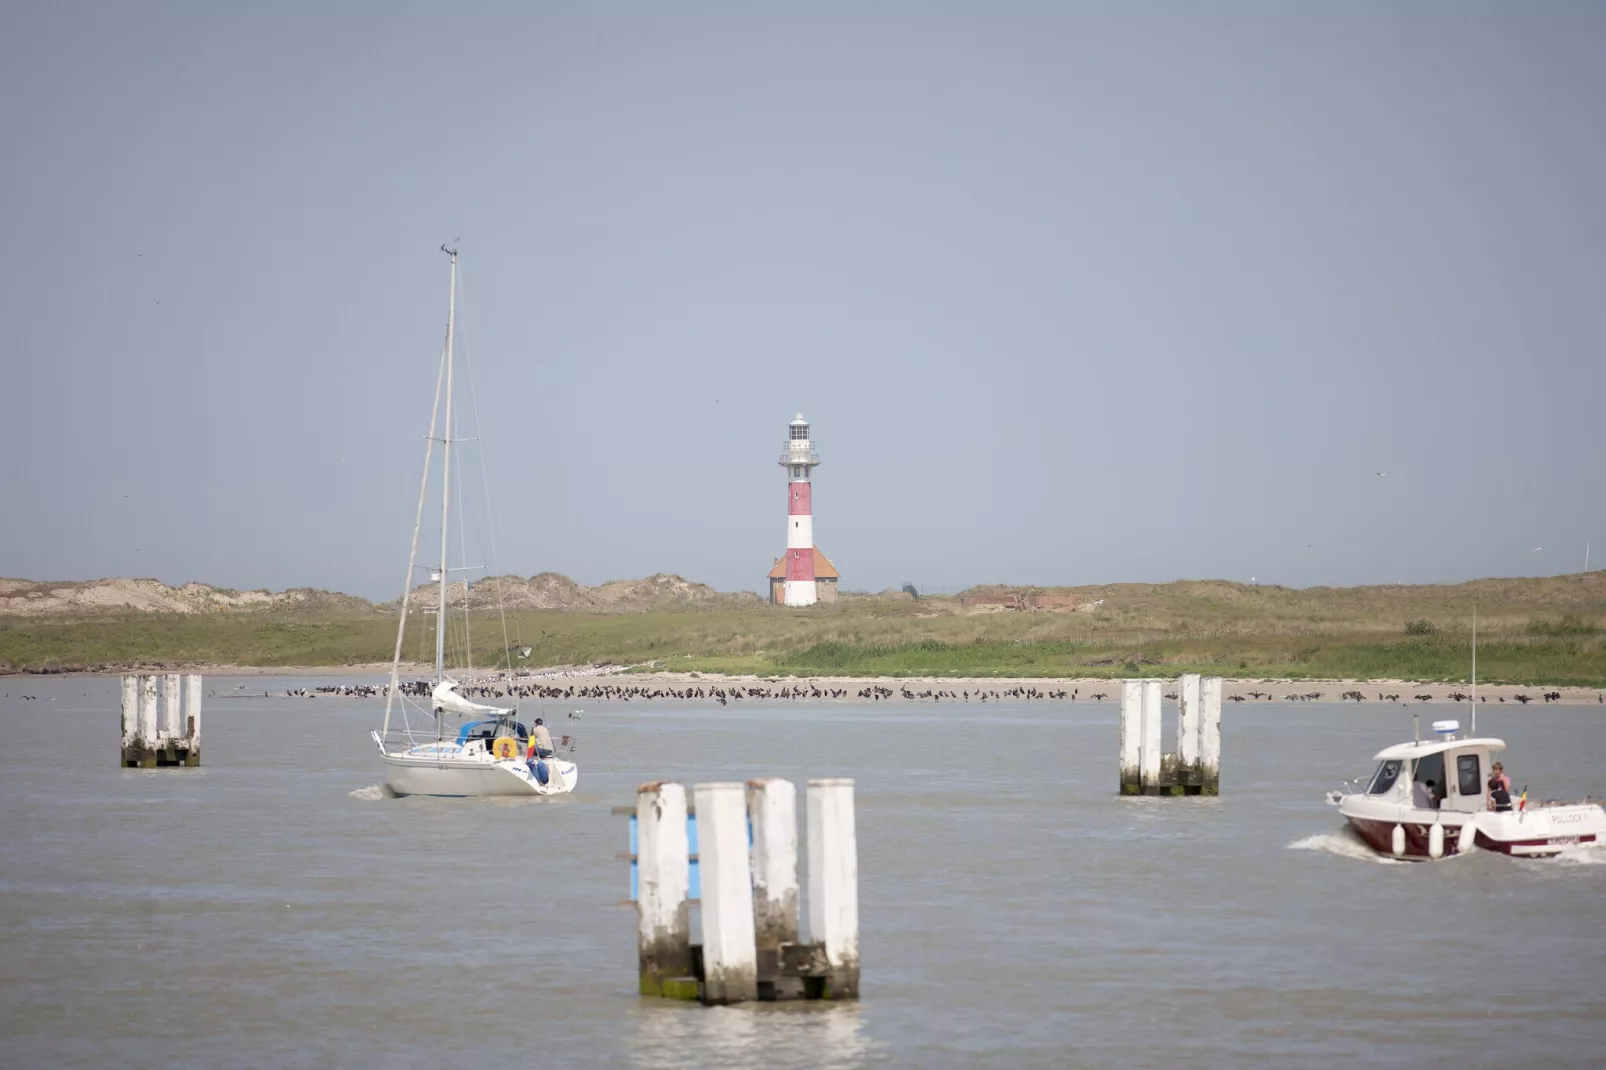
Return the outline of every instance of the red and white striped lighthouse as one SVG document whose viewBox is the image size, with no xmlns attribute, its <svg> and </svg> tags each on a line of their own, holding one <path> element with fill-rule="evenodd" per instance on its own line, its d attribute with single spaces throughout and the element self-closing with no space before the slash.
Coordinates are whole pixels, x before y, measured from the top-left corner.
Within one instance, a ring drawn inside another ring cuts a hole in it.
<svg viewBox="0 0 1606 1070">
<path fill-rule="evenodd" d="M 788 479 L 788 513 L 786 555 L 776 568 L 784 577 L 784 596 L 778 600 L 789 606 L 806 606 L 815 604 L 819 600 L 812 519 L 811 472 L 820 462 L 818 454 L 814 451 L 809 424 L 800 413 L 789 425 L 788 434 L 779 462 L 786 470 Z"/>
</svg>

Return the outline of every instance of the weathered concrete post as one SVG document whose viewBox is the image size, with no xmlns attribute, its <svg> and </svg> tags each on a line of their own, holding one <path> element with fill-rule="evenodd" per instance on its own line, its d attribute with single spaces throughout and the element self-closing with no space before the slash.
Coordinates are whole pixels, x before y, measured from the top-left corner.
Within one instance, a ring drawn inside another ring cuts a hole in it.
<svg viewBox="0 0 1606 1070">
<path fill-rule="evenodd" d="M 797 875 L 797 835 L 796 790 L 792 782 L 777 777 L 748 781 L 747 802 L 753 837 L 751 861 L 756 941 L 758 949 L 778 949 L 780 945 L 797 943 L 799 931 L 799 889 Z"/>
<path fill-rule="evenodd" d="M 1162 729 L 1161 720 L 1161 702 L 1163 694 L 1163 683 L 1159 680 L 1144 680 L 1142 684 L 1141 699 L 1142 713 L 1140 773 L 1143 794 L 1158 794 L 1160 785 Z"/>
<path fill-rule="evenodd" d="M 201 722 L 203 677 L 199 674 L 188 674 L 185 680 L 184 713 L 184 734 L 188 741 L 188 748 L 185 764 L 189 766 L 198 766 L 200 762 L 200 747 L 199 742 Z"/>
<path fill-rule="evenodd" d="M 121 715 L 122 733 L 120 754 L 122 765 L 138 764 L 134 746 L 139 738 L 139 677 L 132 675 L 124 675 L 121 680 Z M 131 756 L 136 759 L 131 763 Z"/>
<path fill-rule="evenodd" d="M 752 883 L 748 847 L 745 785 L 738 782 L 698 783 L 694 789 L 698 826 L 703 944 L 703 985 L 701 999 L 706 1004 L 727 1004 L 757 999 L 757 970 Z"/>
<path fill-rule="evenodd" d="M 134 763 L 143 768 L 155 766 L 158 729 L 158 707 L 157 678 L 153 676 L 141 676 L 140 681 L 138 752 Z"/>
<path fill-rule="evenodd" d="M 697 998 L 697 985 L 692 968 L 688 893 L 689 865 L 686 792 L 682 784 L 655 781 L 638 787 L 636 811 L 637 847 L 639 985 L 641 994 L 687 999 Z"/>
<path fill-rule="evenodd" d="M 1192 673 L 1183 673 L 1178 680 L 1178 719 L 1176 780 L 1178 785 L 1197 786 L 1200 738 L 1201 710 L 1201 675 Z"/>
<path fill-rule="evenodd" d="M 809 919 L 811 940 L 822 944 L 828 966 L 820 999 L 850 999 L 858 997 L 860 972 L 856 826 L 853 779 L 847 778 L 820 778 L 807 781 L 807 839 L 809 882 Z"/>
<path fill-rule="evenodd" d="M 1207 677 L 1202 680 L 1201 695 L 1199 768 L 1200 793 L 1206 795 L 1219 795 L 1220 724 L 1222 693 L 1222 679 L 1218 677 Z"/>
<path fill-rule="evenodd" d="M 182 737 L 182 705 L 183 677 L 179 674 L 166 674 L 163 678 L 162 709 L 162 725 L 158 738 L 168 745 Z"/>
<path fill-rule="evenodd" d="M 1141 680 L 1123 680 L 1121 690 L 1119 770 L 1121 795 L 1135 795 L 1141 792 L 1140 768 L 1142 745 L 1141 699 Z"/>
</svg>

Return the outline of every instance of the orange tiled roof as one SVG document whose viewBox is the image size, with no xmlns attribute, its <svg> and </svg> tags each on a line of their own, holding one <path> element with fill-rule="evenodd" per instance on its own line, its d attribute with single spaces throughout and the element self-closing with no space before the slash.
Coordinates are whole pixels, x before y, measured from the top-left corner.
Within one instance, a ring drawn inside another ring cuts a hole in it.
<svg viewBox="0 0 1606 1070">
<path fill-rule="evenodd" d="M 813 548 L 815 575 L 816 579 L 839 579 L 840 575 L 836 568 L 825 556 L 822 552 Z M 786 574 L 785 557 L 782 556 L 768 574 L 769 579 L 784 579 Z"/>
</svg>

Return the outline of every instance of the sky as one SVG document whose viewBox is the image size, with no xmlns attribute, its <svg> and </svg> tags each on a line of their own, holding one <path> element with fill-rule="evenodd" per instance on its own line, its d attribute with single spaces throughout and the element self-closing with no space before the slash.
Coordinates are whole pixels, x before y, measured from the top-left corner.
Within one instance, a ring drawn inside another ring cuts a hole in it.
<svg viewBox="0 0 1606 1070">
<path fill-rule="evenodd" d="M 602 4 L 12 3 L 0 8 L 0 201 L 6 244 L 0 259 L 0 576 L 61 580 L 127 575 L 246 588 L 312 586 L 392 599 L 404 582 L 447 300 L 446 242 L 462 251 L 461 352 L 479 415 L 472 487 L 501 532 L 491 564 L 522 575 L 552 570 L 589 584 L 668 571 L 727 590 L 758 590 L 785 545 L 786 477 L 777 462 L 788 421 L 801 411 L 815 428 L 815 537 L 851 589 L 1220 579 L 1313 586 L 1569 573 L 1606 560 L 1606 5 L 1425 0 L 1419 3 L 619 3 Z"/>
</svg>

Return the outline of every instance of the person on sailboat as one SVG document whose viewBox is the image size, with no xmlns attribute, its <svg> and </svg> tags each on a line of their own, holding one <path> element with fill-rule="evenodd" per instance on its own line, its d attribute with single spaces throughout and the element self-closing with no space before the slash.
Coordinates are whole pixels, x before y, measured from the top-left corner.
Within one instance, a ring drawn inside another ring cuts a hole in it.
<svg viewBox="0 0 1606 1070">
<path fill-rule="evenodd" d="M 545 726 L 542 718 L 536 718 L 531 729 L 528 746 L 528 758 L 550 758 L 554 756 L 550 732 Z"/>
</svg>

